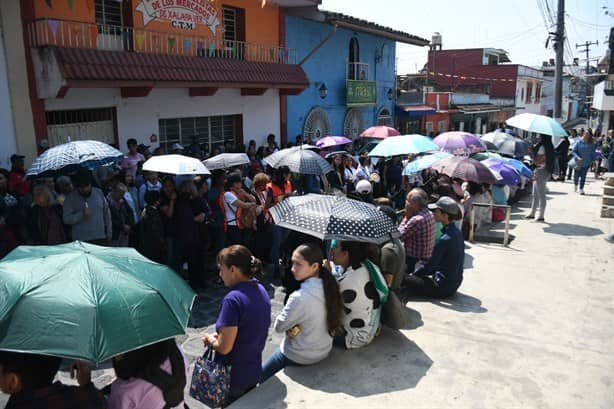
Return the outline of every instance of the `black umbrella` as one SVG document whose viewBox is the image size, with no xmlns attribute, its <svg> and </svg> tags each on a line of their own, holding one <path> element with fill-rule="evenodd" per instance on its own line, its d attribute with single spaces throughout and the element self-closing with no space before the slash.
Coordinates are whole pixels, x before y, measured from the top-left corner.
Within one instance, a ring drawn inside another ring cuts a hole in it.
<svg viewBox="0 0 614 409">
<path fill-rule="evenodd" d="M 521 158 L 528 154 L 529 144 L 525 141 L 508 133 L 500 132 L 492 132 L 482 136 L 482 140 L 488 143 L 492 143 L 497 147 L 496 151 L 502 154 L 518 158 Z"/>
<path fill-rule="evenodd" d="M 309 194 L 304 196 L 289 197 L 270 209 L 275 223 L 282 227 L 314 236 L 322 240 L 333 240 L 356 241 L 382 244 L 398 233 L 391 219 L 383 213 L 374 205 L 340 196 Z"/>
</svg>

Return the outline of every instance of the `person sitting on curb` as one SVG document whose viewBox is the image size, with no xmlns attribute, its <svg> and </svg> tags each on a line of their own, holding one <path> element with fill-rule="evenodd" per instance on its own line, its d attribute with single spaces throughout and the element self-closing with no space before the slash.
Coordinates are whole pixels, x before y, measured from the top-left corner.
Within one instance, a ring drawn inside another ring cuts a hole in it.
<svg viewBox="0 0 614 409">
<path fill-rule="evenodd" d="M 458 205 L 452 198 L 442 197 L 436 203 L 427 205 L 434 214 L 435 220 L 443 224 L 442 235 L 434 249 L 433 254 L 426 265 L 407 277 L 404 281 L 409 294 L 438 298 L 445 298 L 454 295 L 461 284 L 463 279 L 464 253 L 464 243 L 462 234 L 453 222 L 460 217 L 460 209 Z"/>
<path fill-rule="evenodd" d="M 407 274 L 414 273 L 415 266 L 418 261 L 428 260 L 431 256 L 435 244 L 436 232 L 436 223 L 432 214 L 426 208 L 428 201 L 428 196 L 424 190 L 420 188 L 413 188 L 407 195 L 405 203 L 405 216 L 398 227 L 400 235 L 400 240 L 405 244 Z"/>
<path fill-rule="evenodd" d="M 263 365 L 260 383 L 262 383 L 286 366 L 300 366 L 314 364 L 323 360 L 328 356 L 333 346 L 333 335 L 341 326 L 343 310 L 343 301 L 339 292 L 339 285 L 329 270 L 323 268 L 323 253 L 319 246 L 313 243 L 307 243 L 297 247 L 292 254 L 292 264 L 291 271 L 296 280 L 301 282 L 300 288 L 292 293 L 280 314 L 276 318 L 274 328 L 275 332 L 287 334 L 279 347 L 267 360 Z"/>
<path fill-rule="evenodd" d="M 83 379 L 82 375 L 78 370 L 76 375 L 81 386 L 71 386 L 53 381 L 59 369 L 62 359 L 58 357 L 4 351 L 0 351 L 0 390 L 5 393 L 11 395 L 5 409 L 32 408 L 77 409 L 85 408 L 94 409 L 104 409 L 108 407 L 102 392 L 96 389 L 91 380 Z"/>
</svg>

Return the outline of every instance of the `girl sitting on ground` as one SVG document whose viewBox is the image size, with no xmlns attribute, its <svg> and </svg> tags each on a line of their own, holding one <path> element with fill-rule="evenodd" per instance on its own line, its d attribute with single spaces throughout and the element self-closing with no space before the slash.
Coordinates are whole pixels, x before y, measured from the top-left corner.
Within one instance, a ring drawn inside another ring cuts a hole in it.
<svg viewBox="0 0 614 409">
<path fill-rule="evenodd" d="M 313 243 L 301 245 L 295 249 L 292 255 L 292 274 L 301 284 L 300 289 L 292 293 L 281 313 L 277 316 L 274 327 L 277 333 L 287 333 L 280 346 L 268 359 L 264 364 L 262 370 L 261 383 L 286 366 L 298 366 L 315 364 L 328 356 L 333 346 L 333 334 L 341 325 L 343 303 L 339 291 L 339 285 L 329 270 L 322 267 L 323 259 L 323 253 L 319 246 Z"/>
</svg>

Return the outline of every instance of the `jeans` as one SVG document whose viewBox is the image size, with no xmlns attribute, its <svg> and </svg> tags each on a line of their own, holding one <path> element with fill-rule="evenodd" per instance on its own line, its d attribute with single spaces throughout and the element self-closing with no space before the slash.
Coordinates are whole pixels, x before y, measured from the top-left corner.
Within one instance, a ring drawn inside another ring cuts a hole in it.
<svg viewBox="0 0 614 409">
<path fill-rule="evenodd" d="M 434 298 L 446 298 L 454 295 L 442 290 L 435 282 L 431 277 L 424 277 L 412 275 L 409 275 L 405 281 L 406 285 L 406 290 L 408 294 L 413 295 Z"/>
<path fill-rule="evenodd" d="M 587 167 L 583 167 L 581 168 L 577 168 L 574 173 L 574 185 L 576 186 L 580 185 L 580 189 L 583 189 L 585 184 L 586 178 L 589 168 Z"/>
<path fill-rule="evenodd" d="M 541 168 L 535 170 L 535 175 L 536 179 L 533 184 L 532 199 L 532 205 L 530 214 L 534 216 L 539 206 L 539 213 L 538 218 L 543 220 L 546 206 L 546 184 L 552 174 L 545 169 Z"/>
<path fill-rule="evenodd" d="M 302 366 L 283 355 L 279 347 L 275 351 L 267 360 L 263 365 L 261 374 L 260 383 L 264 382 L 271 377 L 276 373 L 287 366 Z"/>
</svg>

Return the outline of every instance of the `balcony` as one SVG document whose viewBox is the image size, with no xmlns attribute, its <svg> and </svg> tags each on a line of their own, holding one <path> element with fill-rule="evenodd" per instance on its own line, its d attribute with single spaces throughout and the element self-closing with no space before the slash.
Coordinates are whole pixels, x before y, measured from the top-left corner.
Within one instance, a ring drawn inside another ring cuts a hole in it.
<svg viewBox="0 0 614 409">
<path fill-rule="evenodd" d="M 363 80 L 361 81 L 369 80 L 369 64 L 363 63 L 354 62 L 350 62 L 348 65 L 348 69 L 346 79 L 351 80 Z"/>
<path fill-rule="evenodd" d="M 296 50 L 278 46 L 257 44 L 211 37 L 179 33 L 163 32 L 131 27 L 104 25 L 66 20 L 40 19 L 30 23 L 27 27 L 30 46 L 35 47 L 55 46 L 70 48 L 80 48 L 154 54 L 216 58 L 279 64 L 296 64 L 297 57 Z"/>
<path fill-rule="evenodd" d="M 614 80 L 606 80 L 604 86 L 604 91 L 605 95 L 610 96 L 614 96 Z"/>
</svg>

